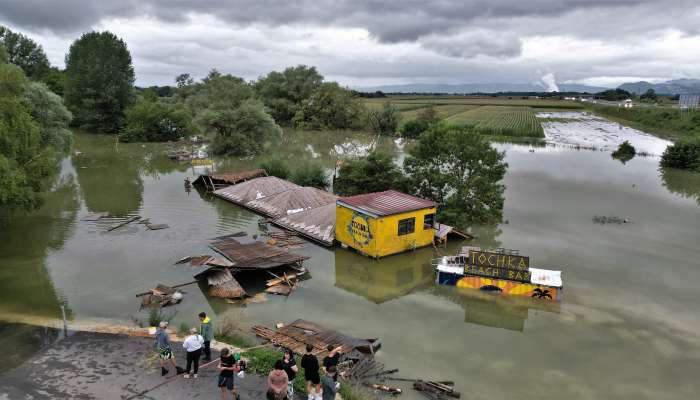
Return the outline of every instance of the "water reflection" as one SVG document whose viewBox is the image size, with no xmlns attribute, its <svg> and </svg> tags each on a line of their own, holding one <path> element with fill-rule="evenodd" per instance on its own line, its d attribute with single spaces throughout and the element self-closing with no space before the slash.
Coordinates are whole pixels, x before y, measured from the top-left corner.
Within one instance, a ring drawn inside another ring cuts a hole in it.
<svg viewBox="0 0 700 400">
<path fill-rule="evenodd" d="M 435 295 L 449 300 L 461 306 L 465 311 L 464 322 L 490 327 L 522 332 L 525 330 L 525 322 L 528 318 L 531 310 L 536 310 L 559 313 L 560 309 L 560 304 L 513 296 L 508 296 L 496 293 L 489 293 L 476 290 L 462 289 L 449 286 L 436 286 L 431 288 L 430 292 Z"/>
<path fill-rule="evenodd" d="M 14 318 L 22 320 L 45 319 L 58 319 L 61 315 L 60 306 L 63 302 L 53 283 L 47 268 L 47 257 L 53 252 L 62 248 L 67 239 L 73 232 L 79 204 L 77 189 L 73 175 L 69 173 L 60 176 L 54 186 L 53 190 L 46 195 L 44 205 L 30 215 L 13 218 L 0 231 L 0 259 L 2 267 L 0 271 L 0 314 L 4 318 Z M 70 166 L 68 159 L 63 162 L 64 171 Z M 66 311 L 70 318 L 70 310 Z"/>
<path fill-rule="evenodd" d="M 113 215 L 125 215 L 134 213 L 140 208 L 143 198 L 143 181 L 140 175 L 140 171 L 145 159 L 144 148 L 134 145 L 125 146 L 111 141 L 103 135 L 75 135 L 75 149 L 80 153 L 73 157 L 73 164 L 75 168 L 83 199 L 88 210 L 92 212 L 107 212 Z"/>
<path fill-rule="evenodd" d="M 685 198 L 695 199 L 700 205 L 700 173 L 669 168 L 661 168 L 660 173 L 662 180 L 662 184 L 671 192 L 679 195 Z"/>
<path fill-rule="evenodd" d="M 432 256 L 432 251 L 428 249 L 422 249 L 412 253 L 401 254 L 385 258 L 380 261 L 374 261 L 351 251 L 343 249 L 335 249 L 335 286 L 361 296 L 377 304 L 401 297 L 422 286 L 431 283 L 434 279 L 434 273 L 429 261 Z"/>
</svg>

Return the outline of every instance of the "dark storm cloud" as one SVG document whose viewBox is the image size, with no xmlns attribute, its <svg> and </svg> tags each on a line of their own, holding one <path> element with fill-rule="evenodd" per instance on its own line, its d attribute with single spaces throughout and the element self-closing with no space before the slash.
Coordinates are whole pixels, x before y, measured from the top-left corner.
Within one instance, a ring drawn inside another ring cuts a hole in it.
<svg viewBox="0 0 700 400">
<path fill-rule="evenodd" d="M 282 25 L 307 24 L 324 26 L 335 25 L 365 28 L 379 41 L 391 43 L 416 40 L 429 34 L 449 34 L 474 24 L 483 26 L 494 20 L 560 16 L 580 10 L 607 10 L 623 26 L 641 21 L 627 21 L 625 17 L 629 10 L 639 7 L 649 8 L 648 18 L 663 25 L 665 11 L 673 8 L 692 7 L 696 2 L 687 0 L 502 0 L 427 1 L 423 0 L 386 1 L 372 0 L 309 0 L 289 1 L 267 0 L 240 0 L 236 1 L 214 0 L 123 0 L 115 1 L 93 0 L 0 0 L 0 17 L 16 26 L 32 30 L 47 29 L 60 33 L 72 33 L 85 30 L 106 18 L 148 15 L 164 21 L 177 22 L 187 19 L 193 13 L 210 14 L 224 21 L 241 25 L 254 24 Z"/>
</svg>

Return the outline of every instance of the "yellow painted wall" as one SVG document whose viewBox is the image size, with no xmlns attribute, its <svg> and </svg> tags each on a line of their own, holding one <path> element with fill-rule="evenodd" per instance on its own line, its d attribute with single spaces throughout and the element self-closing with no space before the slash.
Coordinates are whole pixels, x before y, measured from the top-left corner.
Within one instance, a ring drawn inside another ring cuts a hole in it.
<svg viewBox="0 0 700 400">
<path fill-rule="evenodd" d="M 428 214 L 436 214 L 436 207 L 376 218 L 371 217 L 340 205 L 336 205 L 336 240 L 371 257 L 381 257 L 402 252 L 429 245 L 433 242 L 434 232 L 433 228 L 424 229 L 423 224 L 424 216 Z M 398 222 L 403 219 L 415 217 L 415 229 L 413 233 L 398 236 Z"/>
</svg>

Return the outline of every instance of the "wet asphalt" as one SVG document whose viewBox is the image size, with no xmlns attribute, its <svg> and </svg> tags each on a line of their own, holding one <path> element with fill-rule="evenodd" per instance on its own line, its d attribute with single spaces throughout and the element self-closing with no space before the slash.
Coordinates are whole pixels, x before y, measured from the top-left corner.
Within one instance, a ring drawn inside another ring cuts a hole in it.
<svg viewBox="0 0 700 400">
<path fill-rule="evenodd" d="M 161 376 L 158 360 L 153 351 L 153 339 L 148 338 L 86 332 L 76 332 L 42 350 L 18 367 L 0 374 L 0 400 L 29 399 L 35 400 L 52 399 L 204 399 L 221 399 L 221 393 L 217 385 L 218 371 L 215 363 L 200 369 L 198 379 L 183 379 L 181 375 L 173 380 L 174 372 L 173 367 L 165 378 Z M 266 381 L 263 377 L 248 374 L 244 379 L 235 378 L 241 400 L 259 400 L 265 398 Z M 178 366 L 185 367 L 185 353 L 180 343 L 172 343 Z M 218 357 L 218 352 L 212 351 L 214 360 Z M 165 381 L 169 382 L 155 388 Z"/>
</svg>

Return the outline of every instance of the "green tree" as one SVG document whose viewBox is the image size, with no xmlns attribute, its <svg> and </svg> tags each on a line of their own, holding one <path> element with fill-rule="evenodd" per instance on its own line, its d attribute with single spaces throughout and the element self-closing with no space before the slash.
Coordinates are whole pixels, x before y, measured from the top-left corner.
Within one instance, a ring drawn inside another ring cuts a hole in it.
<svg viewBox="0 0 700 400">
<path fill-rule="evenodd" d="M 644 93 L 640 96 L 640 100 L 645 100 L 651 102 L 656 102 L 658 99 L 658 97 L 655 91 L 655 90 L 650 88 Z"/>
<path fill-rule="evenodd" d="M 228 75 L 222 75 L 215 70 L 212 70 L 202 83 L 181 87 L 178 93 L 178 99 L 184 102 L 194 115 L 207 110 L 211 111 L 216 110 L 220 111 L 233 109 L 239 106 L 245 101 L 253 97 L 254 92 L 250 85 L 241 78 Z"/>
<path fill-rule="evenodd" d="M 619 88 L 617 89 L 611 89 L 598 93 L 596 96 L 604 100 L 611 101 L 616 101 L 628 99 L 633 97 L 632 93 Z"/>
<path fill-rule="evenodd" d="M 0 44 L 0 64 L 4 64 L 8 62 L 8 55 L 5 49 L 4 45 Z"/>
<path fill-rule="evenodd" d="M 264 169 L 268 176 L 273 176 L 277 177 L 281 179 L 287 179 L 291 174 L 289 166 L 282 160 L 278 158 L 272 157 L 266 159 L 259 162 L 258 167 Z"/>
<path fill-rule="evenodd" d="M 413 119 L 406 122 L 401 126 L 400 131 L 402 137 L 405 138 L 412 139 L 417 138 L 425 131 L 431 126 L 423 121 L 417 119 Z"/>
<path fill-rule="evenodd" d="M 42 138 L 40 128 L 33 120 L 25 100 L 26 79 L 22 71 L 19 67 L 9 64 L 0 64 L 0 211 L 7 212 L 17 209 L 29 210 L 41 204 L 41 193 L 46 179 L 55 169 L 55 161 L 51 147 L 42 146 Z"/>
<path fill-rule="evenodd" d="M 85 129 L 111 133 L 117 132 L 122 124 L 125 109 L 133 102 L 133 84 L 135 79 L 131 56 L 125 42 L 112 33 L 106 32 L 92 32 L 84 34 L 71 45 L 66 61 L 65 99 L 75 118 L 74 122 Z"/>
<path fill-rule="evenodd" d="M 310 98 L 319 88 L 323 81 L 323 76 L 318 73 L 315 67 L 309 67 L 304 65 L 300 65 L 295 67 L 290 67 L 281 72 L 273 71 L 266 76 L 259 79 L 254 85 L 255 89 L 277 123 L 283 125 L 289 125 L 297 112 L 301 107 L 303 102 Z"/>
<path fill-rule="evenodd" d="M 38 82 L 30 82 L 26 85 L 25 94 L 25 98 L 31 115 L 33 119 L 39 126 L 42 146 L 49 146 L 61 151 L 68 151 L 72 142 L 72 132 L 68 129 L 72 118 L 72 114 L 64 105 L 61 98 L 49 89 L 45 84 Z"/>
<path fill-rule="evenodd" d="M 326 82 L 321 84 L 318 90 L 309 98 L 303 102 L 302 106 L 296 113 L 292 121 L 294 126 L 301 129 L 323 130 L 324 129 L 351 129 L 361 127 L 361 119 L 362 107 L 353 96 L 349 90 L 341 87 L 336 82 Z"/>
<path fill-rule="evenodd" d="M 201 124 L 209 131 L 213 131 L 216 135 L 212 144 L 212 149 L 215 154 L 223 154 L 239 156 L 257 155 L 262 149 L 265 142 L 281 134 L 281 130 L 272 117 L 266 112 L 263 104 L 257 100 L 250 99 L 244 101 L 240 106 L 225 108 L 221 107 L 204 109 L 197 117 Z"/>
<path fill-rule="evenodd" d="M 385 102 L 381 110 L 368 110 L 368 127 L 373 131 L 380 134 L 384 134 L 393 135 L 397 130 L 401 117 L 399 110 L 389 102 Z"/>
<path fill-rule="evenodd" d="M 194 84 L 194 80 L 189 73 L 185 73 L 177 76 L 175 79 L 176 84 L 178 88 L 180 88 Z"/>
<path fill-rule="evenodd" d="M 48 88 L 59 96 L 63 97 L 64 93 L 65 81 L 65 71 L 59 69 L 55 67 L 50 67 L 46 74 L 43 77 L 41 81 L 46 84 Z"/>
<path fill-rule="evenodd" d="M 125 142 L 144 141 L 153 142 L 174 141 L 189 134 L 192 129 L 192 117 L 188 110 L 180 103 L 171 103 L 160 100 L 154 95 L 150 91 L 139 98 L 134 105 L 126 110 L 125 124 L 120 134 L 120 140 Z"/>
<path fill-rule="evenodd" d="M 48 59 L 42 47 L 32 40 L 24 35 L 13 32 L 6 27 L 0 26 L 0 42 L 5 48 L 7 55 L 7 61 L 18 66 L 24 71 L 25 75 L 31 79 L 38 80 L 42 78 L 48 71 L 50 66 Z"/>
<path fill-rule="evenodd" d="M 404 178 L 402 172 L 389 154 L 378 151 L 373 151 L 366 156 L 345 161 L 339 169 L 339 175 L 334 182 L 334 192 L 343 196 L 348 196 L 366 193 L 383 191 L 391 189 L 403 190 Z"/>
<path fill-rule="evenodd" d="M 506 173 L 507 165 L 503 160 L 505 154 L 492 148 L 488 141 L 469 128 L 438 124 L 421 135 L 415 146 L 411 147 L 404 162 L 404 170 L 409 175 L 411 191 L 417 195 L 432 199 L 440 204 L 438 218 L 443 222 L 465 228 L 472 223 L 490 223 L 501 222 L 504 202 L 503 194 L 505 187 L 500 183 Z"/>
</svg>

